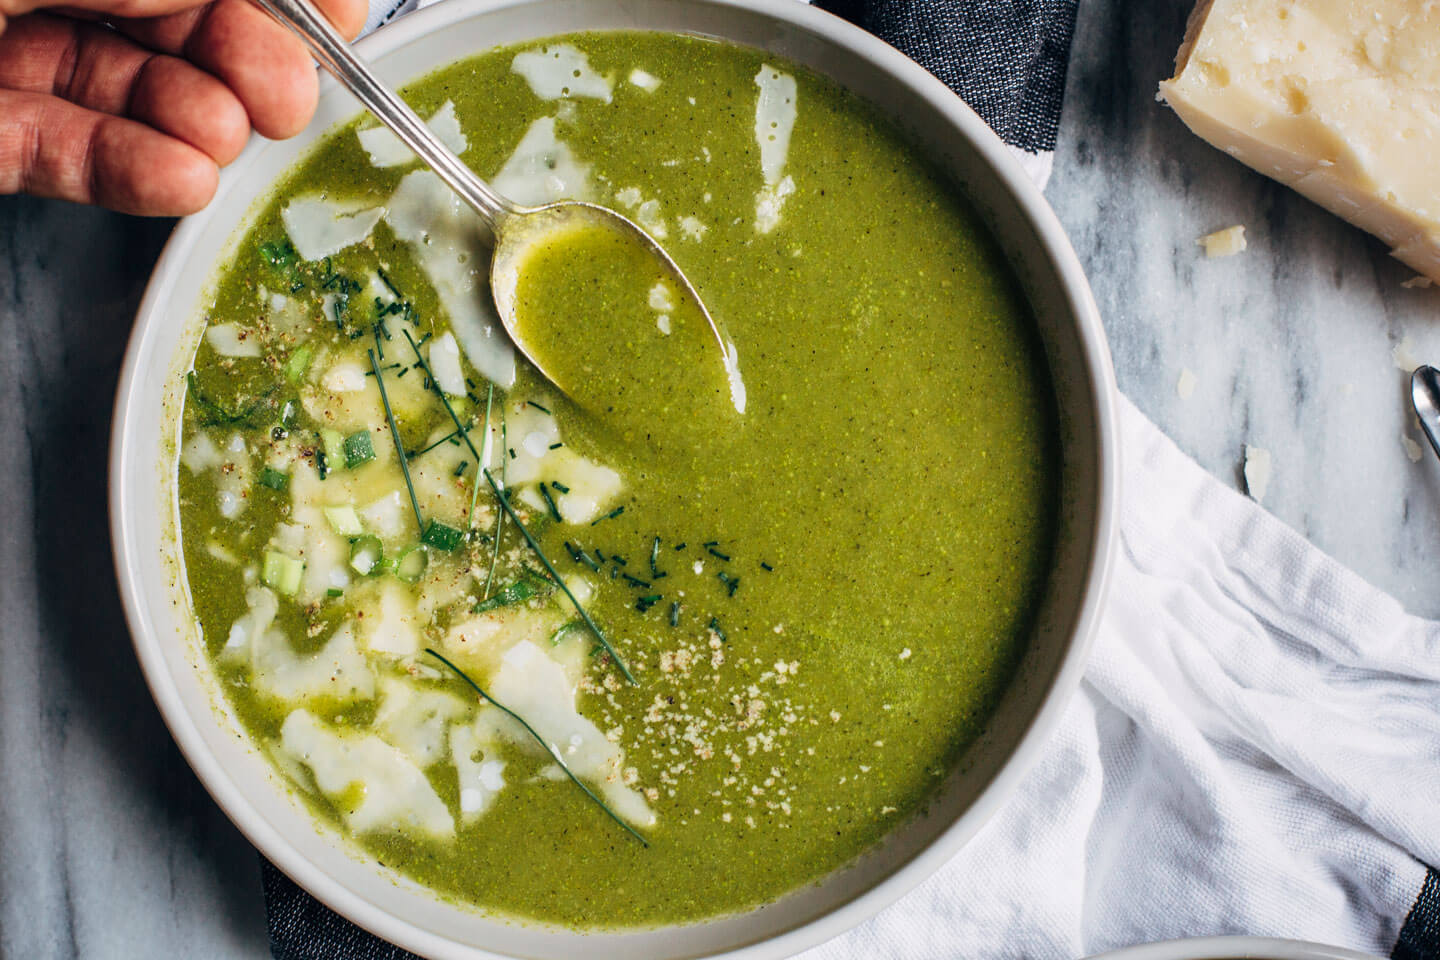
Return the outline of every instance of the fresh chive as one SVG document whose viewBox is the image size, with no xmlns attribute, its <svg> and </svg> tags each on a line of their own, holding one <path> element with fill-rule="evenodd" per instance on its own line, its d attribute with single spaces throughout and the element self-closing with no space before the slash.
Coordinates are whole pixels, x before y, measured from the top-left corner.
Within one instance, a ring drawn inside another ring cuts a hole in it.
<svg viewBox="0 0 1440 960">
<path fill-rule="evenodd" d="M 773 571 L 774 568 L 768 563 L 762 560 L 760 563 L 761 568 L 769 572 Z"/>
<path fill-rule="evenodd" d="M 398 429 L 378 365 L 373 351 L 367 350 L 372 370 L 374 372 L 399 462 L 417 523 L 423 539 L 426 531 L 425 524 L 410 474 Z M 350 439 L 346 440 L 347 464 L 350 445 Z M 369 433 L 364 431 L 365 443 L 369 447 Z M 374 456 L 373 447 L 370 452 L 370 458 Z"/>
<path fill-rule="evenodd" d="M 716 540 L 707 541 L 701 545 L 702 547 L 707 549 L 711 547 L 718 546 L 719 541 Z"/>
<path fill-rule="evenodd" d="M 621 505 L 610 512 L 597 519 L 590 524 L 593 526 L 604 520 L 616 518 L 624 512 L 625 506 Z"/>
<path fill-rule="evenodd" d="M 461 477 L 466 471 L 471 461 L 466 460 L 460 462 L 456 469 L 453 471 L 452 475 L 456 477 Z M 476 486 L 478 490 L 478 484 Z"/>
<path fill-rule="evenodd" d="M 509 457 L 512 460 L 517 459 L 516 451 L 512 448 L 507 448 Z"/>
<path fill-rule="evenodd" d="M 402 294 L 389 278 L 383 268 L 377 267 L 377 274 L 380 280 L 399 301 L 404 299 Z"/>
<path fill-rule="evenodd" d="M 728 592 L 727 595 L 733 597 L 739 585 L 740 581 L 740 577 L 732 577 L 724 571 L 719 571 L 717 575 L 721 582 L 725 584 Z"/>
<path fill-rule="evenodd" d="M 481 462 L 480 474 L 485 478 L 501 507 L 504 514 L 508 516 L 551 577 L 565 594 L 589 629 L 604 647 L 626 680 L 632 684 L 638 684 L 628 667 L 598 625 L 574 596 L 541 548 L 520 520 L 488 469 Z M 433 379 L 417 343 L 408 331 L 403 331 L 415 355 L 433 384 Z M 462 428 L 458 417 L 449 401 L 441 391 L 435 389 L 436 394 L 457 428 Z M 461 433 L 475 458 L 480 461 L 479 453 L 467 434 Z M 502 420 L 502 431 L 506 428 Z"/>
<path fill-rule="evenodd" d="M 557 490 L 563 494 L 567 494 L 571 491 L 569 487 L 556 481 L 551 481 L 550 485 L 553 489 Z"/>
<path fill-rule="evenodd" d="M 652 577 L 658 579 L 666 575 L 658 569 L 657 564 L 660 552 L 660 537 L 656 536 L 652 539 L 652 543 L 649 561 Z"/>
<path fill-rule="evenodd" d="M 635 577 L 627 573 L 622 573 L 620 577 L 632 586 L 643 589 L 651 586 L 651 584 L 645 581 Z"/>
<path fill-rule="evenodd" d="M 671 603 L 669 617 L 669 623 L 671 627 L 678 627 L 681 608 L 681 604 L 678 600 Z"/>
<path fill-rule="evenodd" d="M 620 566 L 628 566 L 626 559 L 618 555 L 612 554 L 610 560 Z"/>
<path fill-rule="evenodd" d="M 485 594 L 488 598 L 492 586 L 501 546 L 501 540 L 504 530 L 505 510 L 497 511 L 496 525 L 494 536 L 492 559 L 486 583 Z M 507 435 L 507 420 L 502 407 L 501 443 L 505 442 Z M 502 485 L 507 484 L 506 469 L 507 462 L 502 456 L 501 460 L 502 476 Z M 484 461 L 480 460 L 480 468 L 483 474 L 484 466 Z M 477 490 L 480 478 L 477 474 L 476 483 Z M 488 429 L 486 436 L 488 441 L 489 435 Z"/>
<path fill-rule="evenodd" d="M 675 545 L 673 549 L 678 552 L 686 548 L 689 545 L 685 542 L 678 543 L 680 544 Z"/>
<path fill-rule="evenodd" d="M 480 696 L 520 724 L 555 761 L 574 784 L 584 791 L 587 796 L 613 820 L 647 848 L 649 844 L 637 830 L 622 819 L 596 794 L 574 774 L 556 749 L 519 715 L 492 697 L 460 668 L 433 649 L 427 647 L 426 652 L 454 672 Z"/>
<path fill-rule="evenodd" d="M 641 613 L 646 613 L 657 603 L 662 599 L 662 595 L 658 594 L 653 594 L 638 598 L 635 605 L 635 609 Z"/>
<path fill-rule="evenodd" d="M 725 632 L 721 627 L 717 618 L 712 616 L 707 625 L 707 629 L 715 633 L 722 643 L 728 643 L 728 638 Z"/>
<path fill-rule="evenodd" d="M 526 400 L 527 405 L 531 406 L 545 414 L 550 415 L 552 411 L 532 400 Z"/>
<path fill-rule="evenodd" d="M 708 548 L 708 553 L 722 560 L 727 562 L 731 560 L 730 556 L 719 551 L 712 546 Z"/>
<path fill-rule="evenodd" d="M 453 431 L 437 440 L 426 447 L 418 451 L 409 453 L 406 458 L 412 460 L 425 454 L 448 441 L 452 441 L 457 435 L 458 431 Z"/>
<path fill-rule="evenodd" d="M 343 590 L 339 588 L 327 588 L 327 597 L 339 597 L 343 595 Z"/>
<path fill-rule="evenodd" d="M 266 465 L 262 470 L 258 480 L 261 485 L 277 492 L 286 492 L 289 482 L 289 475 Z"/>
<path fill-rule="evenodd" d="M 549 445 L 548 449 L 552 450 L 559 449 L 565 445 L 561 442 L 556 442 Z"/>
<path fill-rule="evenodd" d="M 493 398 L 494 387 L 493 382 L 488 385 L 486 408 L 483 430 L 482 450 L 488 454 L 490 442 L 490 436 L 491 410 Z M 467 529 L 473 529 L 474 523 L 474 513 L 479 491 L 479 479 L 478 473 L 472 487 L 472 493 L 467 520 Z"/>
<path fill-rule="evenodd" d="M 539 485 L 539 490 L 542 496 L 545 501 L 549 511 L 555 521 L 560 523 L 564 522 L 557 505 L 546 484 L 542 481 Z"/>
<path fill-rule="evenodd" d="M 562 580 L 548 558 L 514 511 L 507 498 L 503 496 L 493 477 L 488 470 L 482 470 L 482 474 L 486 479 L 504 511 L 550 575 L 556 582 L 576 609 L 587 626 L 608 652 L 627 681 L 634 685 L 638 683 L 628 667 L 600 628 Z"/>
</svg>

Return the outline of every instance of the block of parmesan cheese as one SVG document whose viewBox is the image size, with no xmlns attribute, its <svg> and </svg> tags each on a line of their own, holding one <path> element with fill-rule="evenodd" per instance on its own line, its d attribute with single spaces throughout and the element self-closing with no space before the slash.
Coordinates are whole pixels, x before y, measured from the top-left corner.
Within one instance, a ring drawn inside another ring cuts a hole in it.
<svg viewBox="0 0 1440 960">
<path fill-rule="evenodd" d="M 1203 0 L 1192 15 L 1176 61 L 1176 76 L 1161 84 L 1161 96 L 1196 134 L 1253 168 L 1285 184 L 1388 243 L 1397 258 L 1430 278 L 1440 279 L 1440 1 L 1419 0 Z"/>
</svg>

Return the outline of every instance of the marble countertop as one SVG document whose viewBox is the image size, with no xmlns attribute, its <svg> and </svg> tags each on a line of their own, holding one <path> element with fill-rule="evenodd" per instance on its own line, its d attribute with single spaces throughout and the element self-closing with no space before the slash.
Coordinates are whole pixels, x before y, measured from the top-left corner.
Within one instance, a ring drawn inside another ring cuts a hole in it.
<svg viewBox="0 0 1440 960">
<path fill-rule="evenodd" d="M 1418 614 L 1440 617 L 1440 555 L 1424 546 L 1440 525 L 1440 465 L 1428 454 L 1413 463 L 1401 438 L 1421 439 L 1408 414 L 1406 381 L 1394 358 L 1440 358 L 1440 290 L 1405 289 L 1410 272 L 1389 258 L 1380 244 L 1196 140 L 1153 95 L 1183 31 L 1188 1 L 1082 5 L 1050 198 L 1089 273 L 1107 327 L 1121 388 L 1188 452 L 1219 477 L 1238 486 L 1245 443 L 1267 448 L 1275 459 L 1266 507 Z M 0 405 L 0 490 L 0 783 L 0 956 L 33 958 L 162 956 L 261 957 L 268 955 L 256 855 L 201 790 L 164 730 L 131 653 L 110 562 L 105 496 L 107 433 L 117 372 L 134 308 L 170 225 L 25 198 L 0 198 Z M 1236 222 L 1246 224 L 1250 250 L 1234 258 L 1206 261 L 1195 238 Z M 1182 400 L 1176 385 L 1187 368 L 1196 378 L 1193 394 Z"/>
</svg>

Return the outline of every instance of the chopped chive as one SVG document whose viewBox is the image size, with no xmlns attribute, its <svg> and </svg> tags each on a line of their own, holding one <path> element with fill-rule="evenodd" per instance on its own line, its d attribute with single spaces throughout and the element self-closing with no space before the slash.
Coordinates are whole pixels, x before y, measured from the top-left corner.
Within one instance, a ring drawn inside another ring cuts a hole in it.
<svg viewBox="0 0 1440 960">
<path fill-rule="evenodd" d="M 621 505 L 610 512 L 597 519 L 590 524 L 593 526 L 604 520 L 616 518 L 624 512 L 625 506 Z"/>
<path fill-rule="evenodd" d="M 638 598 L 635 605 L 635 609 L 641 613 L 646 613 L 657 603 L 663 598 L 659 593 Z"/>
<path fill-rule="evenodd" d="M 549 445 L 548 449 L 552 450 L 559 449 L 565 445 L 561 442 L 556 442 Z"/>
<path fill-rule="evenodd" d="M 509 457 L 512 460 L 517 459 L 517 456 L 513 448 L 507 448 Z"/>
<path fill-rule="evenodd" d="M 547 506 L 550 513 L 556 522 L 563 523 L 563 518 L 553 497 L 549 491 L 544 481 L 539 484 L 539 490 Z"/>
<path fill-rule="evenodd" d="M 657 566 L 660 550 L 660 536 L 655 536 L 652 541 L 649 562 L 652 577 L 656 579 L 663 577 L 665 574 L 660 571 Z"/>
<path fill-rule="evenodd" d="M 386 288 L 399 300 L 405 299 L 402 294 L 390 279 L 383 268 L 377 267 L 376 271 L 379 278 Z"/>
<path fill-rule="evenodd" d="M 574 784 L 582 789 L 588 797 L 612 819 L 629 833 L 645 847 L 649 846 L 648 842 L 637 830 L 622 819 L 585 784 L 575 775 L 557 750 L 519 715 L 492 697 L 462 670 L 435 650 L 427 648 L 426 652 L 454 672 L 472 688 L 477 694 L 520 724 L 555 761 Z"/>
<path fill-rule="evenodd" d="M 622 573 L 620 577 L 632 586 L 643 589 L 651 586 L 651 584 L 645 581 L 635 577 L 627 573 Z"/>
<path fill-rule="evenodd" d="M 508 516 L 551 577 L 565 594 L 591 632 L 606 650 L 626 680 L 632 684 L 638 684 L 626 664 L 599 627 L 560 577 L 550 561 L 528 530 L 521 522 L 489 471 L 481 462 L 480 473 L 486 480 L 500 505 L 503 512 Z M 458 429 L 462 427 L 449 400 L 442 392 L 437 389 L 435 393 Z M 403 331 L 415 355 L 429 377 L 429 368 L 420 351 L 417 343 L 408 331 Z M 462 434 L 473 455 L 480 461 L 479 453 L 467 434 Z"/>
<path fill-rule="evenodd" d="M 680 542 L 682 543 L 677 544 L 673 549 L 678 552 L 686 548 L 689 545 L 685 542 Z"/>
<path fill-rule="evenodd" d="M 724 571 L 719 571 L 717 575 L 721 582 L 725 584 L 728 592 L 727 595 L 733 597 L 739 585 L 740 581 L 740 577 L 732 577 Z"/>
<path fill-rule="evenodd" d="M 628 566 L 626 559 L 618 555 L 612 554 L 609 559 L 620 566 Z"/>
<path fill-rule="evenodd" d="M 571 491 L 569 487 L 556 481 L 551 481 L 550 485 L 553 489 L 557 490 L 563 494 L 567 494 Z"/>
<path fill-rule="evenodd" d="M 708 553 L 722 560 L 727 562 L 731 560 L 730 556 L 719 551 L 712 546 L 708 548 Z"/>
<path fill-rule="evenodd" d="M 669 623 L 671 627 L 678 627 L 681 608 L 681 604 L 678 600 L 671 603 L 669 614 Z"/>
<path fill-rule="evenodd" d="M 425 524 L 410 474 L 398 429 L 378 365 L 373 351 L 367 350 L 371 366 L 374 372 L 399 462 L 417 523 L 423 537 L 425 530 Z M 370 447 L 369 435 L 367 431 L 361 433 L 365 438 L 366 446 Z M 350 444 L 348 438 L 346 442 L 347 464 Z M 370 458 L 374 457 L 373 447 L 370 448 Z"/>
<path fill-rule="evenodd" d="M 466 471 L 471 461 L 466 460 L 461 462 L 453 472 L 452 475 L 456 477 L 461 477 Z M 476 487 L 478 490 L 478 483 Z"/>
<path fill-rule="evenodd" d="M 531 406 L 545 414 L 550 415 L 552 411 L 532 400 L 526 400 L 527 405 Z"/>
<path fill-rule="evenodd" d="M 339 588 L 327 588 L 327 597 L 338 597 L 342 596 L 344 591 Z"/>
<path fill-rule="evenodd" d="M 760 567 L 768 572 L 773 571 L 774 568 L 768 563 L 764 561 L 760 561 Z"/>
<path fill-rule="evenodd" d="M 722 643 L 728 643 L 728 638 L 725 632 L 721 627 L 717 619 L 712 616 L 707 625 L 707 629 L 715 633 Z"/>
<path fill-rule="evenodd" d="M 716 540 L 707 541 L 701 545 L 702 547 L 707 549 L 711 547 L 718 546 L 719 541 Z"/>
<path fill-rule="evenodd" d="M 326 452 L 321 449 L 316 449 L 316 466 L 319 477 L 322 481 L 327 478 L 330 472 Z"/>
<path fill-rule="evenodd" d="M 606 562 L 606 558 L 600 548 L 596 547 L 594 551 L 596 557 L 601 563 Z"/>
<path fill-rule="evenodd" d="M 290 479 L 288 474 L 267 466 L 262 469 L 258 482 L 263 486 L 278 492 L 286 492 Z"/>
</svg>

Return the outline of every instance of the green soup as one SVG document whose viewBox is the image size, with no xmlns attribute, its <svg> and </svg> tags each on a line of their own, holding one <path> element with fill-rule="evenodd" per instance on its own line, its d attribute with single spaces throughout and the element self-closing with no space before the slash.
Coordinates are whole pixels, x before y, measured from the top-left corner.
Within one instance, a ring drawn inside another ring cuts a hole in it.
<svg viewBox="0 0 1440 960">
<path fill-rule="evenodd" d="M 625 249 L 593 236 L 558 237 L 519 278 L 538 351 L 575 383 L 567 400 L 516 356 L 488 307 L 488 255 L 468 214 L 386 134 L 364 119 L 334 132 L 280 183 L 216 282 L 183 413 L 179 505 L 190 596 L 226 699 L 298 796 L 377 859 L 445 895 L 492 912 L 582 928 L 693 921 L 762 904 L 842 866 L 920 810 L 985 723 L 1023 651 L 1049 568 L 1057 498 L 1058 452 L 1052 394 L 1027 306 L 1009 269 L 969 205 L 868 106 L 806 70 L 751 50 L 675 35 L 613 33 L 570 36 L 462 61 L 410 86 L 407 96 L 475 170 L 522 204 L 575 196 L 615 207 L 647 228 L 683 268 L 734 348 L 727 360 L 694 313 Z"/>
</svg>

